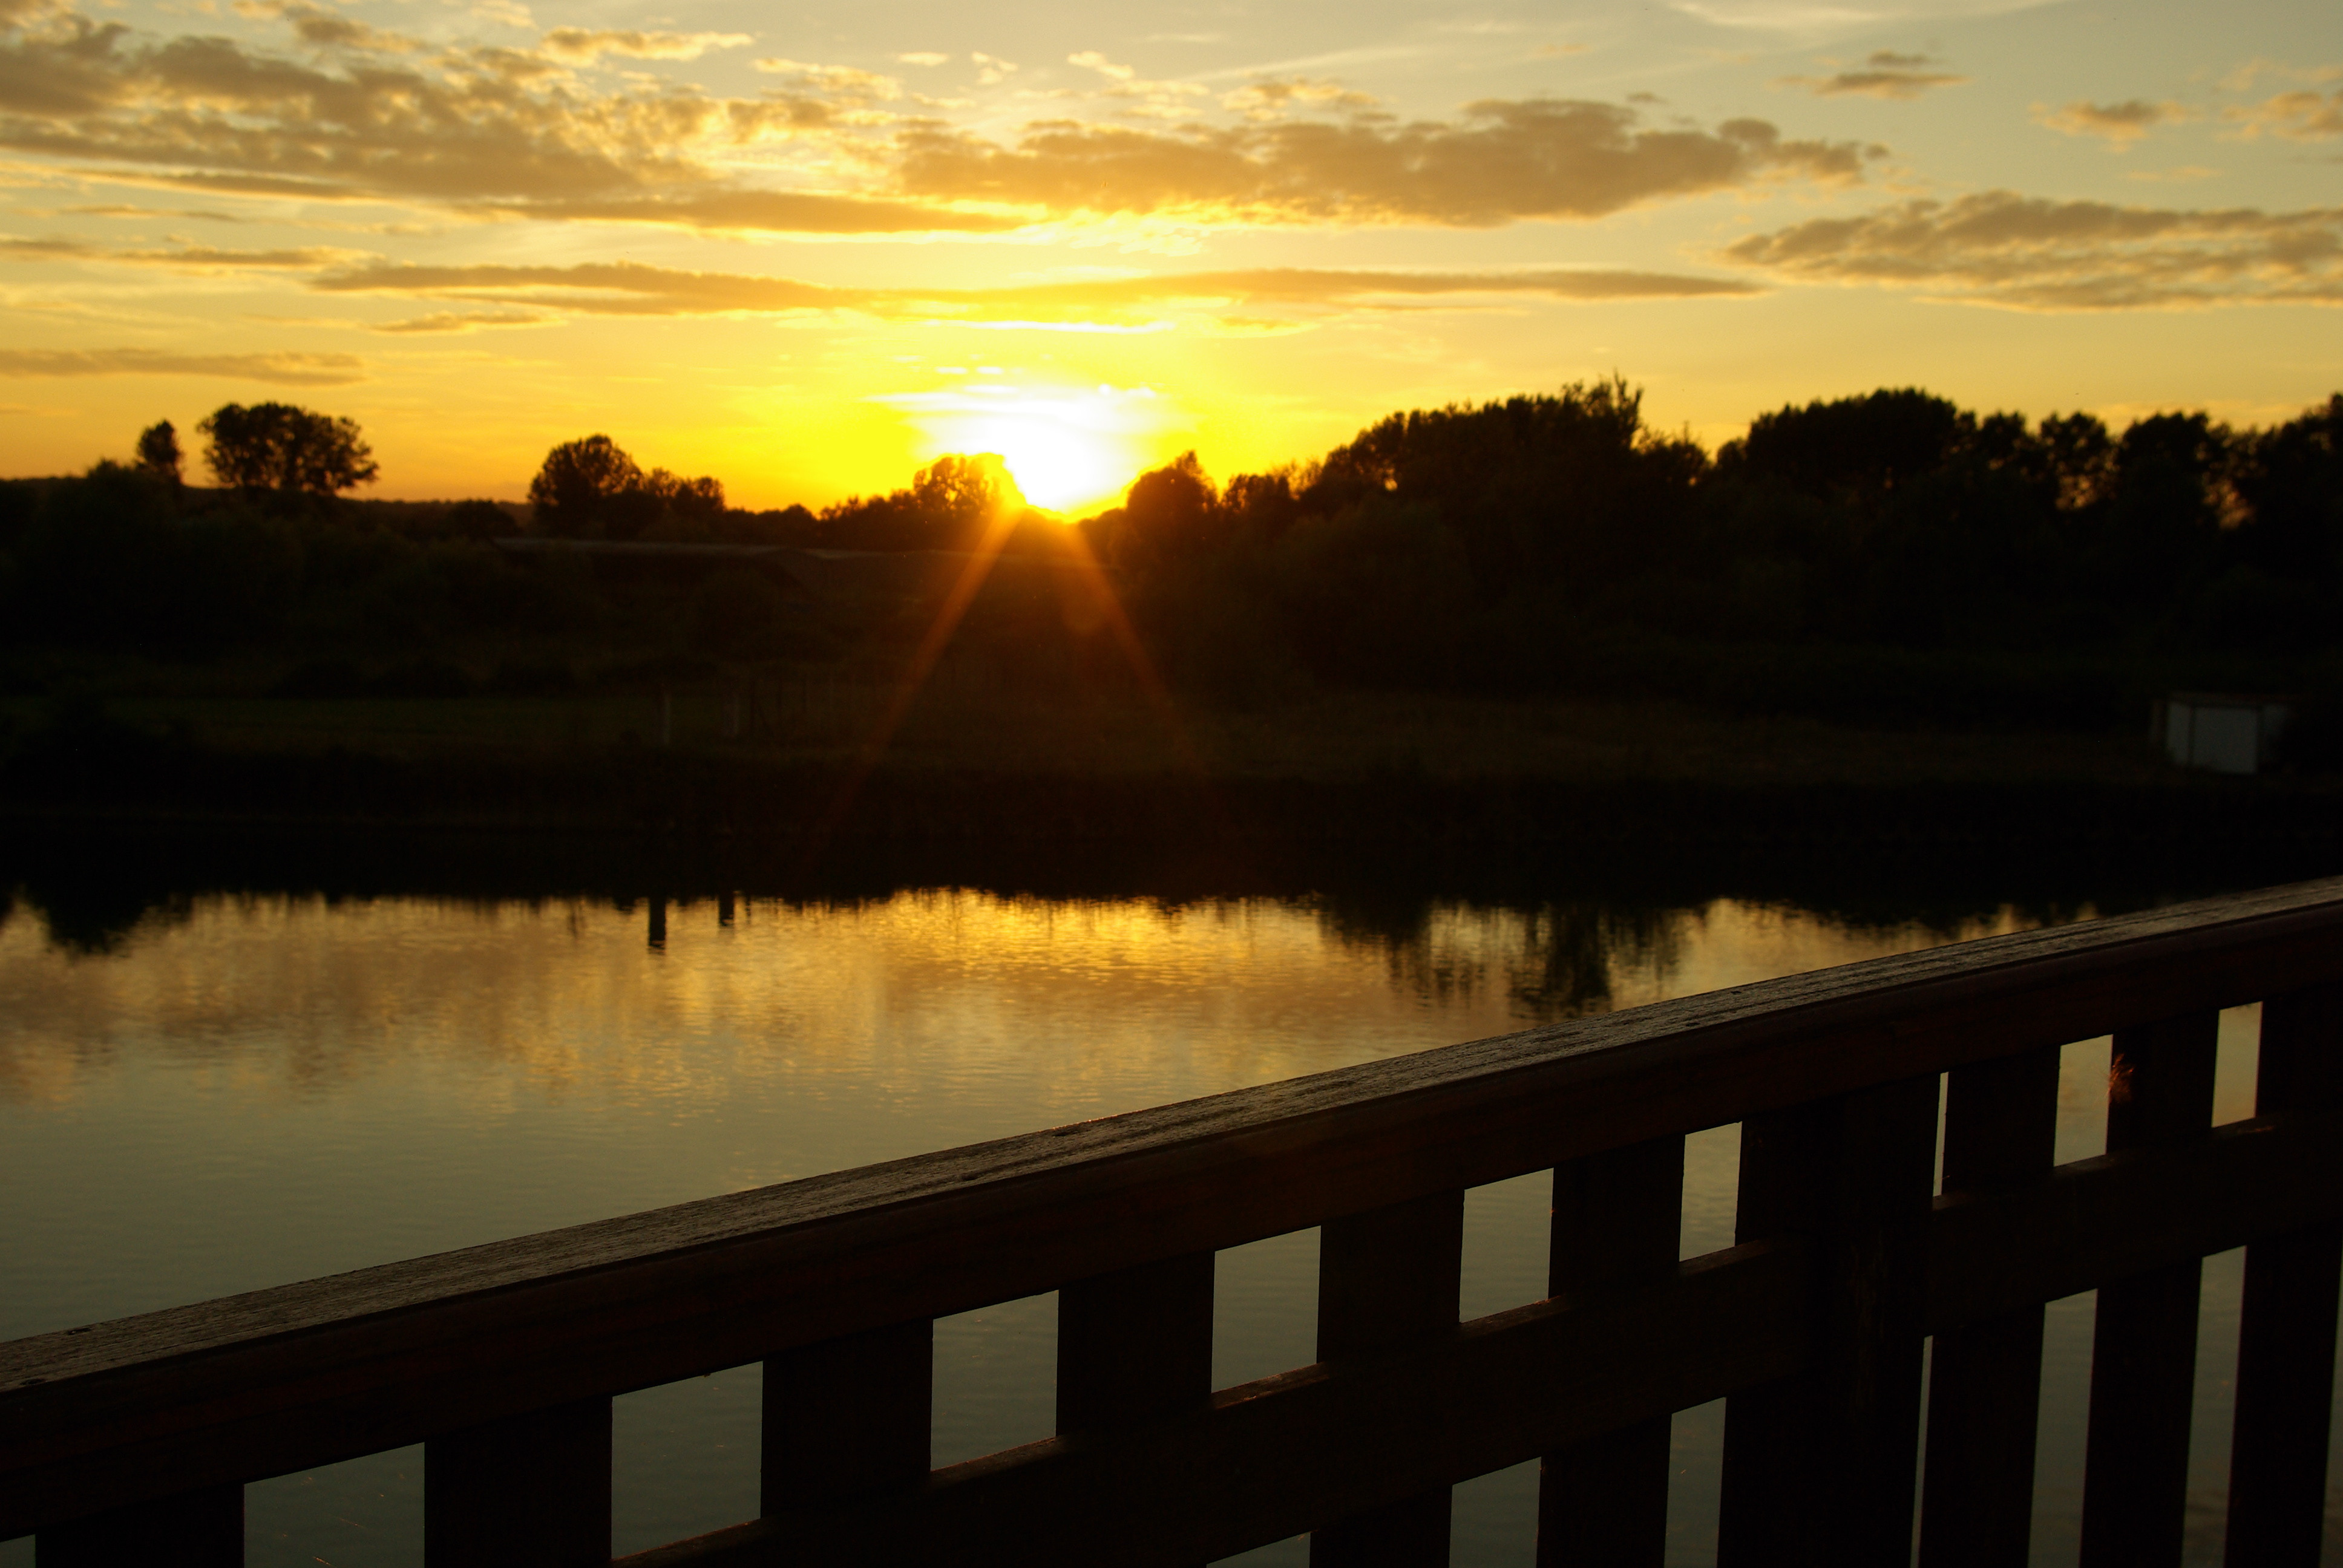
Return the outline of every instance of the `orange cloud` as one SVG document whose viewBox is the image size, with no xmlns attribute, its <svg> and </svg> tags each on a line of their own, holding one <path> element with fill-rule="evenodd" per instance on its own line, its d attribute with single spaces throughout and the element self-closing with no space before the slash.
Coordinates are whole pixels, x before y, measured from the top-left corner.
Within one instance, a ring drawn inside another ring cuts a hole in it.
<svg viewBox="0 0 2343 1568">
<path fill-rule="evenodd" d="M 417 41 L 348 31 L 342 19 L 299 3 L 266 6 L 331 58 L 325 65 L 274 55 L 220 36 L 156 39 L 67 12 L 33 12 L 15 0 L 13 25 L 0 29 L 0 147 L 189 187 L 312 199 L 391 199 L 564 217 L 616 215 L 634 220 L 839 233 L 1001 228 L 1002 221 L 940 211 L 918 216 L 906 202 L 743 186 L 725 166 L 743 149 L 830 137 L 835 120 L 870 84 L 813 83 L 748 98 L 716 96 L 680 84 L 632 82 L 616 92 L 585 88 L 550 56 L 502 48 L 429 49 Z M 593 33 L 572 29 L 548 35 L 548 49 L 578 58 L 615 53 L 672 59 L 737 35 Z M 386 59 L 387 39 L 417 58 Z"/>
<path fill-rule="evenodd" d="M 2136 99 L 2104 106 L 2078 100 L 2054 111 L 2036 105 L 2033 116 L 2037 123 L 2067 135 L 2097 136 L 2124 150 L 2159 126 L 2181 123 L 2196 117 L 2195 112 L 2175 102 L 2150 102 Z"/>
<path fill-rule="evenodd" d="M 1852 218 L 1816 219 L 1740 241 L 1724 252 L 1729 259 L 1803 281 L 1904 286 L 1988 304 L 2042 310 L 2105 310 L 2257 302 L 2343 304 L 2343 207 L 2271 214 L 2256 209 L 2176 210 L 2035 198 L 1998 190 L 1944 202 L 1918 199 Z"/>
<path fill-rule="evenodd" d="M 474 265 L 430 266 L 384 263 L 347 268 L 316 277 L 312 286 L 325 292 L 399 294 L 598 315 L 675 316 L 743 313 L 784 315 L 843 310 L 884 317 L 977 324 L 1088 322 L 1119 313 L 1154 308 L 1263 307 L 1371 308 L 1388 301 L 1509 296 L 1584 300 L 1746 296 L 1758 290 L 1744 280 L 1617 270 L 1547 268 L 1502 271 L 1424 273 L 1366 269 L 1245 269 L 1088 278 L 983 289 L 847 288 L 767 276 L 692 271 L 624 262 L 568 266 Z"/>
<path fill-rule="evenodd" d="M 176 353 L 126 347 L 85 350 L 0 349 L 0 376 L 30 377 L 168 375 L 227 378 L 297 387 L 322 387 L 351 384 L 365 378 L 364 363 L 351 355 L 283 353 L 241 354 Z"/>
<path fill-rule="evenodd" d="M 546 52 L 558 58 L 584 61 L 607 55 L 632 58 L 661 60 L 695 60 L 709 51 L 743 46 L 754 41 L 749 35 L 705 32 L 688 34 L 628 30 L 593 30 L 563 26 L 546 33 L 542 43 Z"/>
<path fill-rule="evenodd" d="M 1689 196 L 1786 176 L 1836 183 L 1855 180 L 1872 149 L 1855 143 L 1785 140 L 1772 125 L 1754 119 L 1729 120 L 1714 130 L 1643 128 L 1634 109 L 1591 102 L 1536 99 L 1475 103 L 1458 122 L 1295 122 L 1160 131 L 1059 121 L 1032 126 L 1013 148 L 932 125 L 903 133 L 898 181 L 904 195 L 936 200 L 1008 203 L 1065 215 L 1182 215 L 1212 220 L 1280 223 L 1415 223 L 1483 228 L 1525 218 L 1587 218 L 1666 197 Z"/>
<path fill-rule="evenodd" d="M 1916 99 L 1936 87 L 1964 85 L 1970 79 L 1963 75 L 1923 68 L 1936 63 L 1928 55 L 1880 51 L 1870 55 L 1862 68 L 1842 69 L 1826 77 L 1787 76 L 1777 79 L 1775 85 L 1799 87 L 1819 96 L 1861 95 L 1896 100 Z"/>
<path fill-rule="evenodd" d="M 2240 126 L 2240 134 L 2250 137 L 2266 132 L 2288 140 L 2310 141 L 2343 136 L 2343 90 L 2324 94 L 2310 90 L 2295 90 L 2278 95 L 2259 104 L 2228 109 L 2224 117 Z"/>
</svg>

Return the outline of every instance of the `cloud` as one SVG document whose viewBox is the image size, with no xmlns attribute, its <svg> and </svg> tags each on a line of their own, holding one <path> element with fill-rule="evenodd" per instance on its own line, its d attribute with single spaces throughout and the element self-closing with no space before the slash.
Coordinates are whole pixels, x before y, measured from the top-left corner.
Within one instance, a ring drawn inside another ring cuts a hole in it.
<svg viewBox="0 0 2343 1568">
<path fill-rule="evenodd" d="M 2343 207 L 2271 214 L 2256 209 L 2181 210 L 2034 198 L 1999 190 L 1943 202 L 1917 199 L 1855 218 L 1817 219 L 1740 241 L 1725 249 L 1726 258 L 1803 282 L 1898 286 L 1981 303 L 2046 311 L 2106 310 L 2252 303 L 2343 304 Z"/>
<path fill-rule="evenodd" d="M 262 250 L 243 250 L 212 246 L 183 246 L 166 249 L 134 249 L 112 247 L 75 237 L 0 237 L 0 256 L 32 260 L 88 260 L 119 264 L 152 266 L 202 272 L 223 271 L 243 268 L 306 270 L 347 263 L 363 253 L 333 247 L 294 247 Z"/>
<path fill-rule="evenodd" d="M 2343 66 L 2304 67 L 2288 65 L 2264 57 L 2256 59 L 2234 69 L 2222 77 L 2219 84 L 2224 90 L 2234 92 L 2248 92 L 2258 80 L 2266 76 L 2285 80 L 2323 82 L 2343 79 Z"/>
<path fill-rule="evenodd" d="M 86 350 L 0 349 L 0 377 L 184 376 L 232 379 L 296 387 L 345 386 L 364 379 L 364 363 L 353 355 L 337 354 L 264 353 L 256 354 L 186 354 L 126 347 Z"/>
<path fill-rule="evenodd" d="M 2196 117 L 2196 112 L 2174 101 L 2152 102 L 2136 99 L 2102 106 L 2083 100 L 2070 103 L 2054 111 L 2036 104 L 2032 114 L 2036 123 L 2067 135 L 2096 136 L 2106 140 L 2119 150 L 2125 150 L 2159 126 L 2182 123 Z"/>
<path fill-rule="evenodd" d="M 987 234 L 1061 220 L 1156 218 L 1194 222 L 1492 226 L 1525 219 L 1592 217 L 1651 202 L 1790 179 L 1844 184 L 1882 150 L 1855 143 L 1790 139 L 1762 119 L 1653 126 L 1634 106 L 1540 98 L 1482 101 L 1448 118 L 1400 122 L 1340 83 L 1265 76 L 1227 96 L 1215 124 L 1202 85 L 1146 82 L 1104 55 L 1078 55 L 1125 122 L 1043 121 L 1003 139 L 899 113 L 901 83 L 873 71 L 769 57 L 753 64 L 783 82 L 745 97 L 627 72 L 612 85 L 572 67 L 603 56 L 672 59 L 746 41 L 743 35 L 554 29 L 539 49 L 443 45 L 345 25 L 309 0 L 250 0 L 315 53 L 275 53 L 231 37 L 154 35 L 21 0 L 0 0 L 37 21 L 0 31 L 0 148 L 56 166 L 165 186 L 309 201 L 387 201 L 471 214 L 822 235 Z M 976 54 L 980 80 L 1000 81 L 1014 65 Z M 1175 122 L 1141 128 L 1132 115 Z"/>
<path fill-rule="evenodd" d="M 163 216 L 238 225 L 249 224 L 253 219 L 236 215 L 205 209 L 162 209 L 117 204 L 67 206 L 57 210 L 61 215 L 136 219 L 150 221 Z"/>
<path fill-rule="evenodd" d="M 1407 272 L 1374 269 L 1246 269 L 1089 277 L 982 289 L 853 288 L 766 276 L 691 271 L 623 262 L 567 266 L 477 265 L 433 266 L 381 263 L 334 271 L 312 280 L 319 291 L 434 297 L 513 309 L 619 316 L 782 315 L 834 312 L 975 325 L 1127 326 L 1131 312 L 1174 308 L 1222 311 L 1242 307 L 1379 308 L 1404 301 L 1528 297 L 1575 301 L 1745 297 L 1760 291 L 1745 280 L 1621 270 L 1554 268 L 1475 272 Z"/>
<path fill-rule="evenodd" d="M 371 330 L 387 334 L 426 334 L 465 333 L 488 327 L 540 325 L 555 319 L 546 313 L 515 308 L 463 312 L 442 312 L 390 323 L 375 324 Z"/>
<path fill-rule="evenodd" d="M 484 204 L 498 211 L 543 219 L 645 224 L 719 232 L 762 232 L 844 235 L 946 233 L 1000 233 L 1025 226 L 1024 219 L 1003 215 L 954 210 L 915 202 L 800 192 L 731 189 L 690 196 L 558 199 Z"/>
<path fill-rule="evenodd" d="M 1775 85 L 1799 87 L 1819 96 L 1861 95 L 1896 100 L 1915 100 L 1936 87 L 1966 84 L 1967 76 L 1924 68 L 1937 63 L 1927 55 L 1879 51 L 1869 55 L 1862 67 L 1839 70 L 1826 77 L 1787 76 L 1776 79 Z"/>
<path fill-rule="evenodd" d="M 335 35 L 323 40 L 327 61 L 288 58 L 222 37 L 156 38 L 70 13 L 51 13 L 36 25 L 0 32 L 0 149 L 183 187 L 313 200 L 387 199 L 474 210 L 588 215 L 599 208 L 653 222 L 663 213 L 703 227 L 708 211 L 730 206 L 722 226 L 791 229 L 800 216 L 818 233 L 985 230 L 1002 224 L 940 211 L 919 222 L 901 198 L 858 204 L 853 196 L 776 190 L 737 175 L 745 156 L 802 144 L 822 160 L 833 154 L 840 125 L 888 87 L 886 77 L 813 66 L 814 77 L 752 97 L 720 97 L 683 84 L 632 80 L 615 91 L 590 89 L 548 55 L 504 48 L 425 49 L 403 59 Z M 577 49 L 606 53 L 665 49 L 664 40 L 731 35 L 573 34 Z M 321 13 L 305 4 L 277 4 L 274 12 L 297 30 Z"/>
<path fill-rule="evenodd" d="M 233 9 L 240 15 L 255 20 L 276 18 L 288 22 L 298 40 L 317 49 L 395 54 L 411 54 L 424 46 L 417 40 L 383 31 L 304 0 L 236 0 Z"/>
<path fill-rule="evenodd" d="M 946 54 L 928 51 L 898 54 L 895 58 L 900 63 L 920 66 L 937 66 L 949 63 L 951 56 Z"/>
<path fill-rule="evenodd" d="M 739 47 L 754 41 L 749 35 L 704 32 L 689 34 L 625 30 L 591 30 L 563 26 L 546 33 L 542 45 L 548 53 L 558 58 L 584 61 L 606 55 L 633 58 L 664 60 L 693 60 L 712 50 Z"/>
<path fill-rule="evenodd" d="M 1221 96 L 1221 106 L 1257 120 L 1282 118 L 1298 109 L 1326 109 L 1365 110 L 1376 107 L 1379 100 L 1331 79 L 1314 80 L 1303 77 L 1262 77 Z"/>
<path fill-rule="evenodd" d="M 804 63 L 779 57 L 753 59 L 752 67 L 760 73 L 792 76 L 808 88 L 837 95 L 854 101 L 890 101 L 901 97 L 903 87 L 898 79 L 856 67 Z"/>
<path fill-rule="evenodd" d="M 1098 51 L 1084 51 L 1067 56 L 1068 63 L 1081 67 L 1094 70 L 1112 79 L 1122 81 L 1131 80 L 1136 75 L 1135 68 L 1126 65 L 1114 64 Z"/>
<path fill-rule="evenodd" d="M 2284 92 L 2257 105 L 2235 107 L 2225 111 L 2224 118 L 2238 126 L 2241 136 L 2253 137 L 2265 132 L 2285 139 L 2299 141 L 2325 140 L 2343 136 L 2343 90 L 2327 94 L 2306 90 Z"/>
<path fill-rule="evenodd" d="M 1197 126 L 1161 131 L 1058 121 L 1031 126 L 1013 147 L 933 126 L 905 131 L 898 185 L 911 197 L 1017 204 L 1064 215 L 1175 215 L 1220 221 L 1493 226 L 1523 218 L 1591 218 L 1644 203 L 1796 176 L 1834 184 L 1858 179 L 1864 160 L 1879 150 L 1853 143 L 1785 140 L 1772 125 L 1753 119 L 1728 120 L 1715 130 L 1642 128 L 1635 110 L 1600 103 L 1536 99 L 1470 105 L 1460 122 L 1283 122 L 1224 128 Z"/>
</svg>

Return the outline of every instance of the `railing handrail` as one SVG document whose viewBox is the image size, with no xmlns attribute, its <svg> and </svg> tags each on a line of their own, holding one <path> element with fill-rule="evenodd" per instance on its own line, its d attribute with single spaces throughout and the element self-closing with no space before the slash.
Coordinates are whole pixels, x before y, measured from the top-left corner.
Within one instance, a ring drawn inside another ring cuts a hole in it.
<svg viewBox="0 0 2343 1568">
<path fill-rule="evenodd" d="M 125 1502 L 375 1452 L 537 1408 L 675 1381 L 858 1331 L 968 1310 L 1146 1261 L 1222 1248 L 1808 1101 L 2343 978 L 2343 878 L 1906 953 L 1393 1058 L 1232 1092 L 0 1344 L 0 1536 Z"/>
</svg>

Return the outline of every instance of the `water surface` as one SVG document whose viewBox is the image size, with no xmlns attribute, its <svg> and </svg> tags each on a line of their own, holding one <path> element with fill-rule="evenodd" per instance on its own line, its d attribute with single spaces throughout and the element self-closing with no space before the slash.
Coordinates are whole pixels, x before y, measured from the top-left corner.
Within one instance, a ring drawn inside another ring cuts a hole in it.
<svg viewBox="0 0 2343 1568">
<path fill-rule="evenodd" d="M 2074 911 L 2006 906 L 1854 920 L 1785 903 L 1720 898 L 1670 906 L 1448 900 L 1041 898 L 945 887 L 832 900 L 192 894 L 90 930 L 20 901 L 0 944 L 0 1338 L 13 1337 L 1274 1080 L 1539 1023 L 2019 927 Z M 615 1550 L 632 1551 L 754 1514 L 758 1375 L 751 1367 L 618 1401 Z M 250 1487 L 250 1561 L 266 1564 L 390 1564 L 419 1562 L 419 1448 Z M 946 1463 L 1050 1432 L 1054 1298 L 1037 1297 L 940 1324 L 935 1459 Z M 1222 1255 L 1214 1373 L 1227 1384 L 1311 1360 L 1314 1232 Z M 2053 1307 L 2036 1562 L 2071 1562 L 2089 1335 L 2088 1296 Z M 1542 1295 L 1546 1179 L 1534 1175 L 1471 1195 L 1463 1312 L 1476 1316 Z M 2196 1494 L 2200 1560 L 2215 1561 L 2237 1270 L 2234 1255 L 2208 1264 Z M 1531 1466 L 1459 1489 L 1458 1563 L 1528 1563 L 1535 1506 Z M 1682 1414 L 1672 1561 L 1711 1561 L 1718 1410 Z M 1737 1136 L 1728 1127 L 1693 1140 L 1684 1232 L 1686 1254 L 1729 1243 Z M 2060 1157 L 2094 1152 L 2102 1135 L 2106 1042 L 2069 1048 Z M 2254 1018 L 2247 1009 L 2225 1020 L 2221 1120 L 2249 1112 Z M 30 1561 L 23 1541 L 0 1548 L 0 1564 Z M 1298 1543 L 1254 1555 L 1299 1563 Z"/>
</svg>

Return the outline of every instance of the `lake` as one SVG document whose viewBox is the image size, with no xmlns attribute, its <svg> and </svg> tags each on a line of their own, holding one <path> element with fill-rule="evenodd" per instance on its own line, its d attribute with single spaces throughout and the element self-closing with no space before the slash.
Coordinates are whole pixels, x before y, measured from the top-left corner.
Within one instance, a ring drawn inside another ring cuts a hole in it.
<svg viewBox="0 0 2343 1568">
<path fill-rule="evenodd" d="M 1433 893 L 1018 894 L 973 886 L 904 886 L 849 895 L 653 900 L 607 893 L 311 892 L 293 884 L 91 900 L 20 891 L 0 934 L 0 1339 L 33 1333 L 1287 1077 L 1532 1025 L 2093 912 L 2089 900 L 1847 904 L 1815 897 L 1472 897 Z M 615 1551 L 624 1553 L 754 1515 L 759 1372 L 749 1367 L 617 1401 Z M 420 1563 L 422 1450 L 417 1447 L 248 1487 L 249 1562 L 347 1568 Z M 1051 1428 L 1054 1298 L 1042 1296 L 939 1323 L 933 1448 L 940 1464 L 1046 1435 Z M 1216 1295 L 1215 1382 L 1238 1382 L 1311 1361 L 1316 1240 L 1307 1231 L 1222 1253 Z M 2087 1294 L 2050 1309 L 2034 1561 L 2073 1562 L 2093 1302 Z M 1543 1295 L 1547 1181 L 1538 1175 L 1471 1194 L 1462 1310 L 1472 1317 Z M 2217 1562 L 2240 1259 L 2207 1261 L 2190 1512 L 2193 1561 Z M 1531 1563 L 1536 1477 L 1527 1465 L 1459 1488 L 1454 1523 L 1459 1567 Z M 1721 1406 L 1680 1414 L 1670 1562 L 1712 1562 Z M 1687 1256 L 1730 1243 L 1738 1130 L 1724 1127 L 1692 1139 L 1683 1240 Z M 2101 1149 L 2107 1041 L 2070 1045 L 2061 1086 L 2060 1159 Z M 2217 1121 L 2250 1114 L 2257 1010 L 2224 1015 Z M 1245 1561 L 1301 1564 L 1307 1551 L 1292 1541 Z M 32 1562 L 30 1541 L 0 1544 L 5 1568 Z"/>
</svg>

